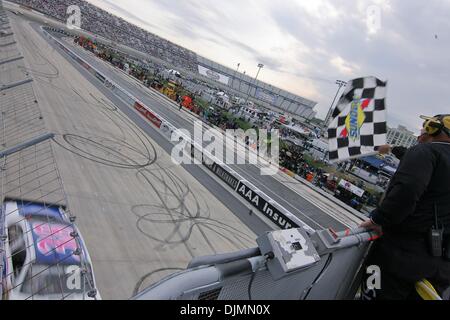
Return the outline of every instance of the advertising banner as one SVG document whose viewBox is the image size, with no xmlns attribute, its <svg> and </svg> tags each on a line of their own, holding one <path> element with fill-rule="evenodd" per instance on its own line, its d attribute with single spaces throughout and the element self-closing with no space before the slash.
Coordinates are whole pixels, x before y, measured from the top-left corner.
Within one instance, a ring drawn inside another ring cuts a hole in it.
<svg viewBox="0 0 450 320">
<path fill-rule="evenodd" d="M 199 73 L 200 74 L 209 78 L 216 81 L 223 83 L 223 84 L 228 85 L 229 81 L 229 77 L 209 69 L 200 65 L 198 65 L 198 69 Z"/>
<path fill-rule="evenodd" d="M 97 72 L 95 72 L 95 74 L 96 78 L 102 82 L 103 83 L 105 82 L 106 78 L 101 74 Z"/>
<path fill-rule="evenodd" d="M 281 211 L 276 208 L 270 203 L 263 198 L 259 193 L 255 191 L 244 183 L 245 182 L 240 181 L 237 190 L 238 194 L 246 200 L 261 212 L 268 218 L 278 226 L 282 229 L 288 229 L 292 228 L 301 227 L 298 225 L 288 218 Z"/>
<path fill-rule="evenodd" d="M 214 162 L 212 165 L 207 167 L 222 180 L 226 183 L 234 190 L 236 190 L 237 186 L 238 186 L 239 180 L 223 168 L 218 164 Z"/>
<path fill-rule="evenodd" d="M 146 109 L 144 105 L 136 101 L 134 106 L 137 111 L 138 111 L 148 119 L 154 125 L 159 129 L 161 126 L 162 121 L 158 118 L 150 111 Z"/>
<path fill-rule="evenodd" d="M 271 104 L 275 104 L 277 97 L 269 92 L 261 88 L 257 88 L 256 91 L 256 98 Z"/>
<path fill-rule="evenodd" d="M 360 197 L 362 197 L 365 191 L 361 189 L 349 182 L 343 179 L 339 182 L 339 186 L 340 186 L 345 189 Z"/>
</svg>

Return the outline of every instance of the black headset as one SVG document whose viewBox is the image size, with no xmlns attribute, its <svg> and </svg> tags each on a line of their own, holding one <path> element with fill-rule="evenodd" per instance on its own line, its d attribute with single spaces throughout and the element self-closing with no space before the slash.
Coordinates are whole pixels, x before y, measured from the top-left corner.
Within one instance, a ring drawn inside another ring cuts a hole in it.
<svg viewBox="0 0 450 320">
<path fill-rule="evenodd" d="M 434 137 L 434 136 L 438 136 L 440 133 L 445 132 L 449 137 L 450 135 L 450 115 L 436 115 L 438 116 L 431 117 L 421 116 L 421 118 L 425 120 L 423 127 L 427 134 Z"/>
</svg>

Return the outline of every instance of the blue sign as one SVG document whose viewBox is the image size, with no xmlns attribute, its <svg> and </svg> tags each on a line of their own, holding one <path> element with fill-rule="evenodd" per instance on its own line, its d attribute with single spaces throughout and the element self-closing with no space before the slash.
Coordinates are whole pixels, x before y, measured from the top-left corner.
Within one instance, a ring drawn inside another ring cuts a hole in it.
<svg viewBox="0 0 450 320">
<path fill-rule="evenodd" d="M 76 255 L 73 253 L 77 250 L 78 245 L 73 235 L 74 229 L 71 225 L 67 224 L 48 223 L 38 220 L 30 223 L 32 229 L 32 233 L 36 257 L 36 263 L 48 265 L 58 264 L 69 265 L 80 265 L 80 255 Z"/>
<path fill-rule="evenodd" d="M 46 218 L 50 217 L 62 222 L 64 222 L 64 216 L 60 210 L 59 206 L 53 205 L 46 205 L 39 203 L 21 203 L 17 202 L 17 205 L 20 215 L 26 217 L 41 217 Z"/>
</svg>

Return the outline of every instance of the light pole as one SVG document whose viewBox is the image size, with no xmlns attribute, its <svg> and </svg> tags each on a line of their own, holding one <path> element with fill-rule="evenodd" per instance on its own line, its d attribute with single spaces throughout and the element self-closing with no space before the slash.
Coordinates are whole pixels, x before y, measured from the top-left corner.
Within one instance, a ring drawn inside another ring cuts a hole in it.
<svg viewBox="0 0 450 320">
<path fill-rule="evenodd" d="M 232 87 L 234 90 L 234 82 L 240 66 L 240 63 L 238 63 L 237 66 L 237 68 L 234 75 L 232 83 Z"/>
<path fill-rule="evenodd" d="M 342 87 L 347 85 L 347 82 L 340 80 L 336 80 L 336 84 L 338 85 L 338 89 L 334 98 L 331 105 L 324 122 L 325 124 L 325 128 L 327 128 L 331 119 L 332 114 L 333 110 L 333 106 L 338 95 Z"/>
<path fill-rule="evenodd" d="M 241 92 L 241 89 L 242 79 L 240 79 L 239 84 L 239 90 L 237 91 Z M 243 73 L 244 77 L 246 75 L 246 71 L 244 71 Z"/>
<path fill-rule="evenodd" d="M 258 66 L 258 71 L 255 78 L 255 85 L 256 87 L 257 79 L 261 70 L 264 66 L 262 63 L 259 63 Z M 247 93 L 247 97 L 245 103 L 246 104 L 247 104 L 250 94 L 251 89 L 250 85 Z"/>
</svg>

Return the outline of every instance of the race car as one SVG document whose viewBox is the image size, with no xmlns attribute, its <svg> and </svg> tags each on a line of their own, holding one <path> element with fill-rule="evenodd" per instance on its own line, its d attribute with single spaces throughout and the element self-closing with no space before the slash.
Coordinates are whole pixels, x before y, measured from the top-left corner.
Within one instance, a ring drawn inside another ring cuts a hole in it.
<svg viewBox="0 0 450 320">
<path fill-rule="evenodd" d="M 72 300 L 101 299 L 100 295 L 97 290 L 90 257 L 80 233 L 66 213 L 64 208 L 60 206 L 34 202 L 11 200 L 6 200 L 3 205 L 2 212 L 5 216 L 6 234 L 5 248 L 6 252 L 3 271 L 3 299 L 15 300 L 68 299 Z"/>
</svg>

